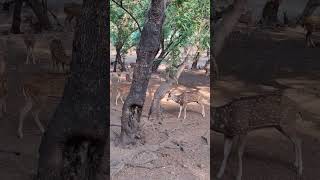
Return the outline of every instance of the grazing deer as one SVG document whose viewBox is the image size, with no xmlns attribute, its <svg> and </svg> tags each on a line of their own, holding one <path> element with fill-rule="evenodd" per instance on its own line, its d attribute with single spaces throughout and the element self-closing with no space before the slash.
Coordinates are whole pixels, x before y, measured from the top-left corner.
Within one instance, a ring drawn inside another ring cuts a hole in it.
<svg viewBox="0 0 320 180">
<path fill-rule="evenodd" d="M 203 102 L 202 102 L 204 98 L 203 97 L 198 91 L 185 91 L 181 93 L 183 94 L 177 95 L 172 94 L 172 91 L 170 91 L 168 95 L 167 101 L 172 100 L 180 105 L 180 108 L 178 118 L 179 119 L 183 108 L 184 110 L 184 119 L 186 119 L 186 115 L 187 105 L 190 103 L 196 102 L 197 103 L 202 107 L 202 116 L 205 117 L 205 111 Z"/>
<path fill-rule="evenodd" d="M 224 158 L 217 176 L 218 180 L 223 176 L 227 161 L 231 151 L 233 141 L 237 136 L 239 141 L 238 152 L 238 169 L 237 180 L 242 180 L 242 158 L 246 142 L 246 138 L 249 133 L 255 130 L 266 128 L 275 128 L 282 134 L 291 141 L 294 146 L 295 154 L 295 162 L 294 164 L 297 169 L 298 176 L 301 177 L 303 167 L 302 162 L 301 145 L 301 141 L 297 134 L 297 126 L 296 121 L 297 115 L 301 115 L 294 102 L 287 97 L 283 96 L 281 92 L 277 92 L 268 94 L 237 98 L 225 105 L 218 107 L 213 107 L 211 118 L 211 129 L 217 132 L 223 133 L 225 137 L 224 148 Z"/>
<path fill-rule="evenodd" d="M 22 84 L 22 93 L 25 100 L 25 104 L 24 105 L 20 110 L 18 130 L 18 137 L 23 138 L 23 127 L 24 121 L 29 112 L 31 111 L 35 122 L 38 127 L 43 134 L 45 130 L 42 124 L 39 119 L 39 114 L 46 105 L 48 98 L 51 97 L 59 98 L 59 97 L 62 93 L 58 92 L 63 88 L 56 88 L 55 84 L 57 79 L 54 79 L 57 77 L 42 77 L 38 75 L 34 77 L 29 79 Z"/>
<path fill-rule="evenodd" d="M 65 66 L 69 66 L 71 61 L 71 57 L 67 55 L 65 50 L 60 39 L 54 38 L 50 43 L 49 47 L 50 49 L 52 60 L 52 68 L 54 71 L 55 67 L 59 72 L 59 65 L 61 64 L 63 72 L 65 70 Z"/>
<path fill-rule="evenodd" d="M 69 25 L 75 16 L 76 18 L 80 16 L 81 10 L 82 5 L 81 4 L 77 4 L 77 3 L 72 2 L 70 3 L 65 3 L 64 6 L 64 13 L 66 14 L 65 23 L 64 21 L 65 25 L 66 25 L 68 21 Z"/>
<path fill-rule="evenodd" d="M 314 47 L 316 46 L 313 40 L 312 39 L 312 33 L 315 31 L 320 31 L 320 16 L 309 16 L 305 18 L 304 18 L 302 22 L 302 25 L 305 29 L 307 31 L 306 36 L 306 43 L 308 47 Z"/>
<path fill-rule="evenodd" d="M 32 59 L 32 63 L 35 64 L 36 64 L 36 60 L 34 56 L 34 49 L 36 41 L 34 34 L 29 30 L 30 31 L 26 31 L 25 34 L 23 34 L 24 43 L 26 47 L 27 54 L 27 58 L 26 59 L 25 64 L 29 64 L 30 59 Z"/>
</svg>

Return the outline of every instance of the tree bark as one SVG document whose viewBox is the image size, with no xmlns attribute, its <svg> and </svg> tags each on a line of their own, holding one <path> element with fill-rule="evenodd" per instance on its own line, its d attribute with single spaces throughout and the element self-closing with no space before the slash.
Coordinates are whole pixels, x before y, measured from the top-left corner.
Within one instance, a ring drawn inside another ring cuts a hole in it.
<svg viewBox="0 0 320 180">
<path fill-rule="evenodd" d="M 22 5 L 23 1 L 21 0 L 15 0 L 14 10 L 12 20 L 11 32 L 15 34 L 17 34 L 21 33 L 20 29 L 21 21 L 21 15 Z"/>
<path fill-rule="evenodd" d="M 163 24 L 163 20 L 165 12 L 166 4 L 165 5 L 166 0 L 152 0 L 151 4 L 144 27 L 141 34 L 141 38 L 137 50 L 137 63 L 134 69 L 133 80 L 129 94 L 126 99 L 122 109 L 121 126 L 121 130 L 120 141 L 122 145 L 136 144 L 137 140 L 141 137 L 139 124 L 145 100 L 148 85 L 152 72 L 152 65 L 155 57 L 160 47 L 160 41 L 161 31 Z"/>
<path fill-rule="evenodd" d="M 197 51 L 195 56 L 193 60 L 192 67 L 192 69 L 197 69 L 197 65 L 200 58 L 200 51 Z"/>
<path fill-rule="evenodd" d="M 109 138 L 109 134 L 107 131 L 109 114 L 107 105 L 108 99 L 108 89 L 109 83 L 107 78 L 108 74 L 109 42 L 108 36 L 109 24 L 109 5 L 108 1 L 102 0 L 84 0 L 81 14 L 77 23 L 77 27 L 74 35 L 72 59 L 70 71 L 70 76 L 67 80 L 62 99 L 55 112 L 42 139 L 39 151 L 40 155 L 38 166 L 37 180 L 69 180 L 73 179 L 82 180 L 95 180 L 97 174 L 101 168 L 101 158 L 109 155 L 104 155 L 104 148 Z"/>
<path fill-rule="evenodd" d="M 313 14 L 313 13 L 320 5 L 320 0 L 308 0 L 308 1 L 302 13 L 299 17 L 297 23 L 297 24 L 301 24 L 304 18 L 309 16 Z"/>
<path fill-rule="evenodd" d="M 51 22 L 50 22 L 46 8 L 43 5 L 39 0 L 29 0 L 27 1 L 30 6 L 37 17 L 41 27 L 41 29 L 47 30 L 51 30 L 52 28 Z"/>
</svg>

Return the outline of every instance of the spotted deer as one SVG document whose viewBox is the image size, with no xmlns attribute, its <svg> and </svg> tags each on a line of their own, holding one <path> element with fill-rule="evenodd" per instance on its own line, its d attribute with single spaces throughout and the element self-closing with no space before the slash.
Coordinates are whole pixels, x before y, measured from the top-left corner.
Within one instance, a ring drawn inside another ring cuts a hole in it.
<svg viewBox="0 0 320 180">
<path fill-rule="evenodd" d="M 181 115 L 182 109 L 184 109 L 184 118 L 182 119 L 186 119 L 186 117 L 187 105 L 191 103 L 197 103 L 201 106 L 202 110 L 202 116 L 205 117 L 205 111 L 203 101 L 204 98 L 203 97 L 199 92 L 200 91 L 183 91 L 180 95 L 176 95 L 171 92 L 173 91 L 169 91 L 167 101 L 171 100 L 179 104 L 180 108 L 179 110 L 178 119 L 179 119 Z"/>
<path fill-rule="evenodd" d="M 306 43 L 308 47 L 314 47 L 316 46 L 312 38 L 312 33 L 316 31 L 320 31 L 320 16 L 309 16 L 305 18 L 304 18 L 302 22 L 302 25 L 307 32 L 306 35 Z"/>
<path fill-rule="evenodd" d="M 118 103 L 119 98 L 123 104 L 124 103 L 124 99 L 122 98 L 125 98 L 128 94 L 130 90 L 130 85 L 132 84 L 126 83 L 118 83 L 115 88 L 116 92 L 116 96 L 115 103 L 117 107 Z"/>
<path fill-rule="evenodd" d="M 238 157 L 238 167 L 237 180 L 242 180 L 242 171 L 243 167 L 242 162 L 242 158 L 245 147 L 247 135 L 251 132 L 255 130 L 267 128 L 275 128 L 289 140 L 294 145 L 295 155 L 295 162 L 294 164 L 297 169 L 298 176 L 301 177 L 303 168 L 302 162 L 301 145 L 301 141 L 296 131 L 297 127 L 296 120 L 298 114 L 301 119 L 301 114 L 294 102 L 287 97 L 286 97 L 279 91 L 274 92 L 261 95 L 257 95 L 237 98 L 226 104 L 218 107 L 212 107 L 211 112 L 211 125 L 210 129 L 220 133 L 223 133 L 225 137 L 224 148 L 224 158 L 217 175 L 218 179 L 222 178 L 231 150 L 234 139 L 238 138 L 239 144 L 237 149 Z"/>
<path fill-rule="evenodd" d="M 49 97 L 58 98 L 61 96 L 62 92 L 59 92 L 64 88 L 57 88 L 56 83 L 57 85 L 57 78 L 55 77 L 45 77 L 37 75 L 33 75 L 35 76 L 31 78 L 24 81 L 22 85 L 22 94 L 26 103 L 23 106 L 20 110 L 19 118 L 18 131 L 18 136 L 19 138 L 23 138 L 23 127 L 24 121 L 29 112 L 32 112 L 33 117 L 36 124 L 42 133 L 45 131 L 44 127 L 40 121 L 39 118 L 39 114 L 43 109 L 45 107 Z"/>
<path fill-rule="evenodd" d="M 70 3 L 65 3 L 64 6 L 64 12 L 66 16 L 65 21 L 65 26 L 67 23 L 67 21 L 70 25 L 74 17 L 76 18 L 80 16 L 81 10 L 82 5 L 77 3 L 72 2 Z"/>
<path fill-rule="evenodd" d="M 65 70 L 65 66 L 69 66 L 71 61 L 71 57 L 67 55 L 65 50 L 60 39 L 54 38 L 52 39 L 49 45 L 52 61 L 52 68 L 53 70 L 56 69 L 59 71 L 59 65 L 61 64 L 63 72 Z"/>
<path fill-rule="evenodd" d="M 34 49 L 36 42 L 35 35 L 29 30 L 30 31 L 26 31 L 23 35 L 24 45 L 25 43 L 27 55 L 26 59 L 25 64 L 29 64 L 31 62 L 34 64 L 36 64 L 36 60 L 34 56 Z"/>
</svg>

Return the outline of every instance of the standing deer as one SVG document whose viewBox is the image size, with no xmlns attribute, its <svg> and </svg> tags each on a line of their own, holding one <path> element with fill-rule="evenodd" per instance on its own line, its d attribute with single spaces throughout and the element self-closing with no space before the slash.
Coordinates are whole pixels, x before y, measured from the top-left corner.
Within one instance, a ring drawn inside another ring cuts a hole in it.
<svg viewBox="0 0 320 180">
<path fill-rule="evenodd" d="M 43 109 L 46 106 L 48 98 L 51 97 L 59 98 L 59 97 L 62 93 L 58 92 L 61 90 L 56 88 L 55 83 L 57 83 L 55 77 L 42 77 L 38 75 L 35 76 L 23 82 L 22 87 L 22 93 L 25 100 L 25 104 L 24 105 L 20 110 L 18 130 L 18 137 L 23 138 L 23 127 L 24 121 L 29 112 L 31 111 L 34 118 L 34 120 L 36 124 L 42 133 L 45 131 L 45 130 L 42 124 L 39 119 L 39 114 Z"/>
<path fill-rule="evenodd" d="M 303 168 L 301 146 L 301 140 L 298 136 L 297 131 L 297 126 L 296 121 L 297 115 L 301 115 L 294 102 L 285 96 L 280 91 L 274 93 L 237 98 L 225 105 L 218 107 L 213 107 L 211 118 L 211 125 L 210 129 L 220 133 L 223 133 L 225 137 L 224 148 L 224 157 L 216 178 L 220 179 L 223 176 L 228 159 L 231 151 L 233 140 L 238 138 L 239 144 L 237 151 L 238 153 L 238 169 L 237 180 L 242 180 L 242 158 L 246 142 L 247 135 L 251 132 L 255 130 L 267 128 L 275 128 L 289 140 L 291 141 L 294 146 L 295 154 L 295 161 L 294 165 L 297 169 L 298 176 L 301 177 Z"/>
<path fill-rule="evenodd" d="M 179 119 L 183 108 L 184 110 L 184 119 L 186 119 L 187 104 L 195 102 L 198 103 L 202 108 L 202 116 L 205 117 L 205 111 L 203 102 L 202 102 L 204 98 L 203 97 L 198 91 L 193 91 L 187 92 L 189 91 L 183 91 L 182 94 L 178 95 L 173 95 L 171 90 L 168 95 L 167 101 L 171 100 L 170 99 L 179 104 L 180 107 L 179 112 L 178 119 Z"/>
<path fill-rule="evenodd" d="M 52 68 L 54 71 L 55 67 L 59 72 L 59 65 L 61 64 L 63 72 L 65 70 L 65 66 L 69 66 L 72 58 L 67 55 L 65 50 L 60 39 L 54 38 L 50 43 L 49 47 L 50 49 L 52 60 Z"/>
</svg>

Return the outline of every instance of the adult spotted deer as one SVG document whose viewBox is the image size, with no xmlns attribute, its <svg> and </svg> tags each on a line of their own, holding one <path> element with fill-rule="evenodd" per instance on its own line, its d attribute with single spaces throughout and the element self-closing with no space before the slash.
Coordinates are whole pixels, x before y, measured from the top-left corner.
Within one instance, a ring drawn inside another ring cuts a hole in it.
<svg viewBox="0 0 320 180">
<path fill-rule="evenodd" d="M 301 139 L 298 137 L 296 120 L 298 115 L 302 116 L 296 105 L 293 101 L 286 97 L 279 91 L 276 92 L 259 95 L 237 98 L 223 106 L 215 107 L 211 110 L 211 129 L 217 132 L 223 133 L 225 137 L 224 152 L 224 158 L 217 176 L 218 179 L 222 178 L 231 151 L 233 140 L 238 138 L 239 144 L 237 151 L 238 153 L 238 169 L 237 180 L 242 180 L 242 171 L 243 167 L 242 162 L 242 158 L 246 142 L 247 135 L 251 132 L 255 130 L 267 128 L 275 128 L 289 140 L 294 145 L 295 155 L 295 161 L 294 165 L 297 169 L 297 173 L 300 179 L 302 175 L 303 166 L 302 162 Z"/>
<path fill-rule="evenodd" d="M 43 126 L 39 119 L 39 114 L 43 109 L 43 108 L 47 106 L 47 101 L 49 97 L 59 98 L 62 94 L 61 90 L 64 88 L 60 87 L 57 87 L 57 77 L 53 76 L 49 76 L 47 77 L 38 75 L 34 75 L 30 78 L 24 81 L 22 85 L 22 94 L 24 98 L 25 102 L 24 106 L 20 109 L 19 121 L 18 130 L 18 136 L 23 139 L 23 127 L 24 121 L 29 112 L 31 111 L 35 122 L 38 127 L 43 134 L 45 130 Z"/>
<path fill-rule="evenodd" d="M 184 110 L 184 119 L 186 119 L 186 113 L 188 104 L 193 103 L 197 103 L 201 106 L 202 110 L 202 116 L 205 117 L 205 111 L 203 101 L 204 98 L 203 97 L 199 92 L 200 91 L 183 91 L 180 95 L 176 95 L 171 92 L 173 91 L 169 91 L 167 101 L 172 100 L 177 103 L 178 103 L 180 107 L 178 117 L 179 119 L 183 108 Z"/>
</svg>

